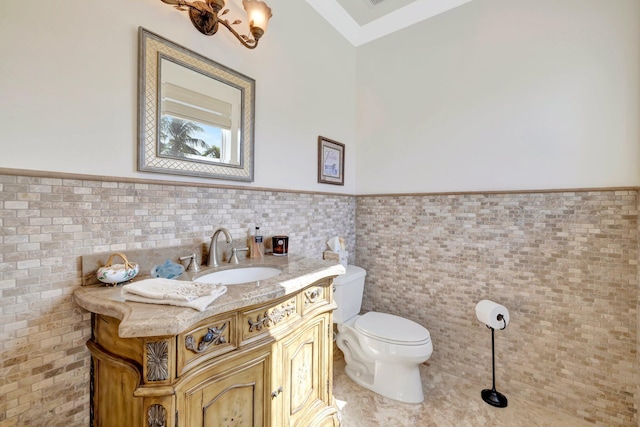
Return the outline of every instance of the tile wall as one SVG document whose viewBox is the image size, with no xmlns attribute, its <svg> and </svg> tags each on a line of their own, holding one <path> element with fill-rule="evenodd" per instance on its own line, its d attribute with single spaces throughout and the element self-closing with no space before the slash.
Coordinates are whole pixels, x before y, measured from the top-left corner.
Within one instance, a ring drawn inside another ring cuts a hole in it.
<svg viewBox="0 0 640 427">
<path fill-rule="evenodd" d="M 336 235 L 344 236 L 350 249 L 355 247 L 355 198 L 351 196 L 178 185 L 137 181 L 104 181 L 74 177 L 0 174 L 0 426 L 87 426 L 89 422 L 89 353 L 84 345 L 90 336 L 90 315 L 72 303 L 72 293 L 81 283 L 80 256 L 90 253 L 160 247 L 207 242 L 214 229 L 220 226 L 228 227 L 235 238 L 245 239 L 249 228 L 259 224 L 266 236 L 287 232 L 290 237 L 289 252 L 318 258 L 322 256 L 326 240 Z"/>
<path fill-rule="evenodd" d="M 503 331 L 496 331 L 497 389 L 507 396 L 514 395 L 575 415 L 602 426 L 638 426 L 638 384 L 638 195 L 636 190 L 500 194 L 369 196 L 357 196 L 356 221 L 357 263 L 368 270 L 363 309 L 384 311 L 405 316 L 424 325 L 430 330 L 434 347 L 431 368 L 476 379 L 478 394 L 484 388 L 491 388 L 491 333 L 475 317 L 475 304 L 482 299 L 490 299 L 509 307 L 512 323 Z"/>
<path fill-rule="evenodd" d="M 512 320 L 507 330 L 496 332 L 497 388 L 507 395 L 518 395 L 605 426 L 637 426 L 639 325 L 638 240 L 638 199 L 636 191 L 567 192 L 457 195 L 351 196 L 212 187 L 57 176 L 0 175 L 0 426 L 88 426 L 89 354 L 84 345 L 90 334 L 89 315 L 74 304 L 70 295 L 81 282 L 80 256 L 93 252 L 120 251 L 207 242 L 214 227 L 225 226 L 239 239 L 257 222 L 268 235 L 286 232 L 291 236 L 291 252 L 319 258 L 330 236 L 345 235 L 353 260 L 368 270 L 364 308 L 401 314 L 429 327 L 434 344 L 431 367 L 477 379 L 478 391 L 491 385 L 490 332 L 475 319 L 475 302 L 488 297 L 510 308 Z"/>
</svg>

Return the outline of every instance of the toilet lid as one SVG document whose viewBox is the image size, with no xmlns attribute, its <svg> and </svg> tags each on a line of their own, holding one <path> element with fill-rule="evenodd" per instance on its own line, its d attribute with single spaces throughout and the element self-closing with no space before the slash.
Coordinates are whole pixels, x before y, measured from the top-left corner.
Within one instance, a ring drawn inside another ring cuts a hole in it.
<svg viewBox="0 0 640 427">
<path fill-rule="evenodd" d="M 408 319 L 386 313 L 368 312 L 357 319 L 355 323 L 355 328 L 364 334 L 373 338 L 391 343 L 417 345 L 426 343 L 430 341 L 430 334 L 428 330 L 419 324 Z"/>
</svg>

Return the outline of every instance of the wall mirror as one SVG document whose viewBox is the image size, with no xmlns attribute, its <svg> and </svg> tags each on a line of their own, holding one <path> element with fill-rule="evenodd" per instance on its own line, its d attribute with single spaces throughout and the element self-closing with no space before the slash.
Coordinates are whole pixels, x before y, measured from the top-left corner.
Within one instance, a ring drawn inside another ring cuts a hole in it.
<svg viewBox="0 0 640 427">
<path fill-rule="evenodd" d="M 151 172 L 243 181 L 253 181 L 254 159 L 254 116 L 255 84 L 254 80 L 140 27 L 139 32 L 139 107 L 138 170 Z"/>
</svg>

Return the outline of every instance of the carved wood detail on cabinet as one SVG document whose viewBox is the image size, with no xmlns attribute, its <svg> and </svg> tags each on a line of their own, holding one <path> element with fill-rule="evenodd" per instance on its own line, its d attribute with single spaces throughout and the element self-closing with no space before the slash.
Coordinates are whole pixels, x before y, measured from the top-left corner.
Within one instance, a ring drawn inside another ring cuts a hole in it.
<svg viewBox="0 0 640 427">
<path fill-rule="evenodd" d="M 250 309 L 241 313 L 242 334 L 241 339 L 241 344 L 246 344 L 272 335 L 274 330 L 279 327 L 283 327 L 287 324 L 300 319 L 298 296 L 286 298 L 270 304 L 265 307 L 261 307 Z"/>
<path fill-rule="evenodd" d="M 178 335 L 177 346 L 177 371 L 179 376 L 209 360 L 213 359 L 223 354 L 233 351 L 237 348 L 237 335 L 236 330 L 237 326 L 236 313 L 219 316 L 214 316 L 198 323 L 188 330 Z"/>
<path fill-rule="evenodd" d="M 323 279 L 295 293 L 267 303 L 209 317 L 175 336 L 135 338 L 121 338 L 117 335 L 119 320 L 94 313 L 92 340 L 87 343 L 94 359 L 92 408 L 94 426 L 188 427 L 219 426 L 281 427 L 338 426 L 337 412 L 332 395 L 333 356 L 331 312 L 335 307 L 331 299 L 331 279 Z"/>
<path fill-rule="evenodd" d="M 195 353 L 201 353 L 207 350 L 211 346 L 220 345 L 226 343 L 226 340 L 223 334 L 226 328 L 227 324 L 225 323 L 220 328 L 216 327 L 208 328 L 207 332 L 200 342 L 196 345 L 195 339 L 193 335 L 188 335 L 185 339 L 185 347 Z"/>
<path fill-rule="evenodd" d="M 169 377 L 169 343 L 165 341 L 160 341 L 158 342 L 149 342 L 146 344 L 147 364 L 147 381 L 153 382 L 154 381 L 166 381 Z"/>
<path fill-rule="evenodd" d="M 167 423 L 167 412 L 165 408 L 161 405 L 157 404 L 150 405 L 147 413 L 148 415 L 148 427 L 164 427 Z"/>
</svg>

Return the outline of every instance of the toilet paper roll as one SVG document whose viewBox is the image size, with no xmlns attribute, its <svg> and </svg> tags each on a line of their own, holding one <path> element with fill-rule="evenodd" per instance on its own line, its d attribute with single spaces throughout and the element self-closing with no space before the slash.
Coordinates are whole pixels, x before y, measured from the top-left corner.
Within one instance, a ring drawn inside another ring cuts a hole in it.
<svg viewBox="0 0 640 427">
<path fill-rule="evenodd" d="M 477 303 L 475 310 L 478 320 L 490 327 L 499 330 L 506 328 L 509 322 L 509 313 L 507 308 L 490 300 L 482 300 Z"/>
</svg>

